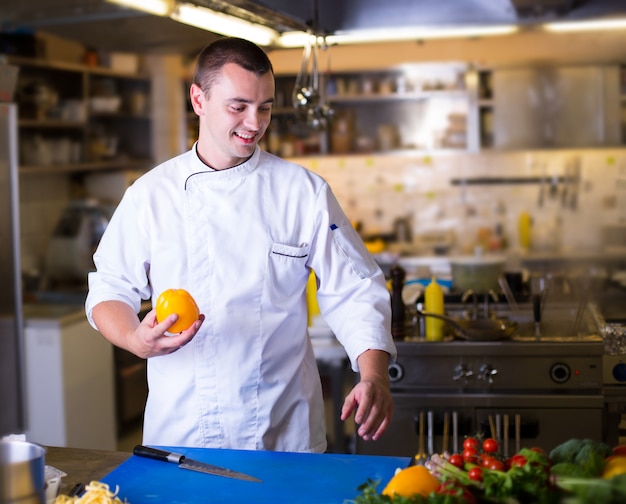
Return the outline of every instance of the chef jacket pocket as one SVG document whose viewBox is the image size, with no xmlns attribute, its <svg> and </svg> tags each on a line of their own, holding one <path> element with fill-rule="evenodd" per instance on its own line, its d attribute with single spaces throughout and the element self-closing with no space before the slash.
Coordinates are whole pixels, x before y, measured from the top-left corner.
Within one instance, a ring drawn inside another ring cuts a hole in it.
<svg viewBox="0 0 626 504">
<path fill-rule="evenodd" d="M 271 248 L 269 270 L 270 268 L 270 278 L 273 292 L 282 296 L 291 297 L 301 292 L 302 283 L 303 279 L 308 278 L 309 271 L 306 267 L 306 263 L 308 259 L 310 250 L 310 245 L 306 245 L 296 246 L 277 243 L 273 243 Z"/>
<path fill-rule="evenodd" d="M 340 227 L 334 227 L 331 231 L 334 241 L 346 258 L 350 265 L 354 273 L 363 279 L 371 277 L 378 272 L 379 268 L 375 260 L 367 250 L 360 237 L 351 224 L 346 224 Z"/>
</svg>

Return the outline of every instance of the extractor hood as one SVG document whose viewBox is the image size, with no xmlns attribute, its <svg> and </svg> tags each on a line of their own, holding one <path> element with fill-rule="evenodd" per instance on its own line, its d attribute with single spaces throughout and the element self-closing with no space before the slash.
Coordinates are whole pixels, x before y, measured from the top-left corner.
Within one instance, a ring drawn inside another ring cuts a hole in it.
<svg viewBox="0 0 626 504">
<path fill-rule="evenodd" d="M 358 30 L 384 29 L 390 32 L 395 29 L 416 27 L 457 27 L 483 25 L 516 24 L 522 27 L 554 20 L 573 21 L 621 16 L 626 18 L 626 2 L 622 0 L 436 0 L 317 0 L 318 31 L 326 34 Z M 100 0 L 31 0 L 27 2 L 0 2 L 1 31 L 43 31 L 102 50 L 145 53 L 161 53 L 196 54 L 198 49 L 215 39 L 217 35 L 158 16 L 149 15 Z M 273 27 L 281 32 L 310 26 L 313 18 L 313 0 L 187 0 L 191 3 L 232 13 Z"/>
</svg>

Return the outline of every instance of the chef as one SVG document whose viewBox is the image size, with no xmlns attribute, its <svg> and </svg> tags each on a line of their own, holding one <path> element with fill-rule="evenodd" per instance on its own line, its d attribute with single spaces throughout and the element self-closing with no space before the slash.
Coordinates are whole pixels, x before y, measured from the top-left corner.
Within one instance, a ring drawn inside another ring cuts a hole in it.
<svg viewBox="0 0 626 504">
<path fill-rule="evenodd" d="M 396 355 L 390 332 L 390 302 L 382 271 L 367 252 L 324 179 L 306 169 L 262 151 L 258 145 L 270 122 L 275 88 L 271 62 L 259 47 L 243 39 L 223 38 L 206 47 L 199 55 L 190 94 L 194 111 L 199 117 L 199 137 L 192 149 L 150 170 L 126 191 L 93 257 L 97 271 L 90 273 L 86 312 L 91 324 L 114 344 L 148 360 L 149 393 L 145 410 L 143 444 L 261 450 L 323 452 L 326 448 L 323 403 L 320 379 L 307 329 L 306 283 L 312 268 L 318 279 L 318 302 L 323 315 L 347 353 L 361 379 L 346 396 L 340 418 L 346 420 L 354 413 L 358 434 L 365 440 L 378 440 L 389 424 L 393 411 L 386 366 Z M 203 314 L 191 327 L 174 336 L 165 333 L 177 318 L 176 314 L 158 322 L 153 309 L 140 321 L 137 315 L 142 299 L 155 301 L 161 292 L 171 288 L 184 288 L 195 298 Z"/>
</svg>

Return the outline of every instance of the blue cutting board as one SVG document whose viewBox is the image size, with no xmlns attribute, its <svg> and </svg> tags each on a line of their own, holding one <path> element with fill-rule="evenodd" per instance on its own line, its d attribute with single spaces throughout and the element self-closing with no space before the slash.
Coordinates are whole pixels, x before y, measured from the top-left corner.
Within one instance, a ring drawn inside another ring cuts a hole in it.
<svg viewBox="0 0 626 504">
<path fill-rule="evenodd" d="M 282 452 L 162 447 L 167 450 L 183 454 L 189 458 L 243 472 L 259 478 L 263 482 L 250 482 L 206 474 L 180 468 L 175 464 L 153 460 L 133 455 L 109 474 L 102 480 L 112 488 L 119 486 L 119 497 L 133 504 L 158 503 L 192 503 L 299 504 L 341 504 L 354 498 L 361 493 L 357 488 L 369 479 L 380 481 L 378 489 L 382 490 L 397 468 L 407 466 L 409 458 L 359 455 L 295 453 Z"/>
</svg>

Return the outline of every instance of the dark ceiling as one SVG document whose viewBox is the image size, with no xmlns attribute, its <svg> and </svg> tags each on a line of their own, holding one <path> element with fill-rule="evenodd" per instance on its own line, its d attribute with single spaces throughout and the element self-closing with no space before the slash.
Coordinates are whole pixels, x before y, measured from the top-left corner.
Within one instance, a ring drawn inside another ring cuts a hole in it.
<svg viewBox="0 0 626 504">
<path fill-rule="evenodd" d="M 193 2 L 240 14 L 257 21 L 265 18 L 281 31 L 315 25 L 318 32 L 331 33 L 343 30 L 374 28 L 393 28 L 417 26 L 453 26 L 515 23 L 525 25 L 551 20 L 578 20 L 626 15 L 626 0 L 302 0 L 193 0 Z M 164 18 L 148 15 L 99 0 L 7 0 L 0 3 L 0 27 L 4 31 L 44 31 L 100 50 L 145 53 L 173 53 L 193 55 L 203 46 L 219 36 Z"/>
</svg>

